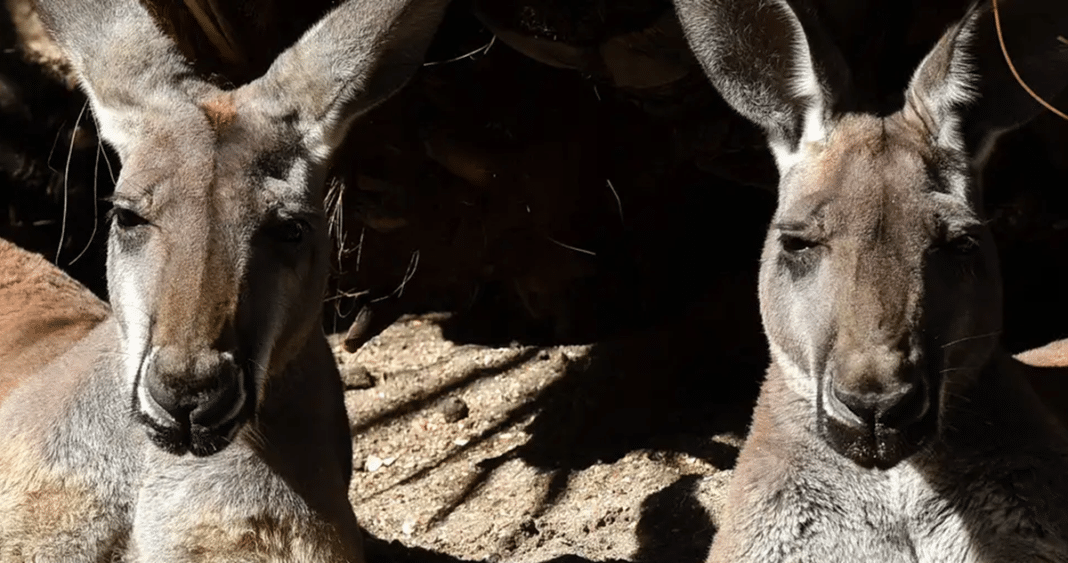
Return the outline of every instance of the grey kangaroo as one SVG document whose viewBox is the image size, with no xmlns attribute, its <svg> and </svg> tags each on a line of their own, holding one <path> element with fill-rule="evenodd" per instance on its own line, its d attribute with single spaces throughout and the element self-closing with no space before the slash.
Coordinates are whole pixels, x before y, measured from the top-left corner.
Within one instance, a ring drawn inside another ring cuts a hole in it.
<svg viewBox="0 0 1068 563">
<path fill-rule="evenodd" d="M 995 247 L 981 213 L 977 173 L 998 135 L 1027 121 L 1041 109 L 1012 78 L 999 49 L 990 2 L 974 6 L 940 40 L 914 71 L 900 110 L 885 117 L 858 111 L 842 60 L 808 12 L 781 0 L 674 0 L 687 38 L 714 86 L 737 111 L 764 129 L 780 175 L 777 207 L 767 235 L 760 266 L 759 297 L 772 360 L 729 490 L 727 505 L 708 560 L 715 562 L 1068 562 L 1068 435 L 1028 385 L 1024 366 L 1000 349 L 1002 295 Z M 999 1 L 1008 50 L 1033 89 L 1050 97 L 1068 83 L 1068 47 L 1056 39 L 1068 31 L 1068 1 Z"/>
<path fill-rule="evenodd" d="M 116 149 L 123 164 L 114 195 L 106 265 L 110 308 L 40 258 L 0 242 L 0 556 L 1 562 L 363 562 L 361 535 L 346 493 L 351 472 L 351 442 L 338 372 L 319 322 L 327 275 L 329 243 L 323 200 L 328 163 L 352 120 L 400 89 L 418 68 L 446 7 L 447 0 L 350 0 L 335 8 L 278 58 L 264 76 L 242 87 L 224 91 L 199 78 L 137 0 L 41 0 L 37 8 L 79 77 L 104 139 Z"/>
</svg>

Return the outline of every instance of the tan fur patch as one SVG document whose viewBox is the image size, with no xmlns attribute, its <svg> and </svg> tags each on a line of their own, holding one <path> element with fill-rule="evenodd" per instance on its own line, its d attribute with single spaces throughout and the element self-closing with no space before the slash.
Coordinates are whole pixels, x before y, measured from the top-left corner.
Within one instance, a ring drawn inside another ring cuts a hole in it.
<svg viewBox="0 0 1068 563">
<path fill-rule="evenodd" d="M 336 538 L 337 532 L 329 525 L 304 515 L 289 514 L 253 515 L 240 519 L 228 519 L 218 514 L 204 511 L 197 519 L 197 523 L 189 528 L 180 551 L 189 557 L 189 561 L 243 561 L 251 559 L 267 562 L 361 561 L 361 557 L 356 553 L 352 553 Z"/>
<path fill-rule="evenodd" d="M 0 541 L 0 561 L 48 560 L 53 561 L 69 560 L 86 561 L 104 560 L 121 548 L 124 525 L 117 516 L 123 512 L 97 496 L 97 491 L 78 476 L 60 473 L 48 468 L 35 447 L 17 439 L 0 443 L 5 455 L 0 462 Z"/>
<path fill-rule="evenodd" d="M 219 131 L 229 126 L 236 119 L 237 109 L 234 103 L 233 96 L 229 93 L 224 93 L 208 100 L 200 106 L 211 126 L 215 131 Z"/>
</svg>

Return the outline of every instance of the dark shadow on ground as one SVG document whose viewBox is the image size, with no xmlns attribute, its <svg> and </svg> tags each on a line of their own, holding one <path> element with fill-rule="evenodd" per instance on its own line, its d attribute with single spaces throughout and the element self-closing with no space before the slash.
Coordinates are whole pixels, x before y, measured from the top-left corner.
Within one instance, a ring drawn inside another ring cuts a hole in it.
<svg viewBox="0 0 1068 563">
<path fill-rule="evenodd" d="M 701 477 L 696 475 L 688 475 L 679 478 L 675 483 L 648 497 L 642 502 L 640 519 L 636 530 L 640 544 L 639 550 L 634 557 L 634 561 L 644 563 L 702 563 L 706 560 L 716 529 L 707 510 L 696 498 L 696 488 Z"/>
<path fill-rule="evenodd" d="M 641 449 L 682 452 L 705 460 L 720 468 L 732 467 L 738 451 L 710 438 L 725 431 L 744 436 L 767 359 L 766 345 L 761 334 L 755 291 L 755 262 L 753 271 L 711 281 L 707 297 L 692 306 L 686 316 L 671 323 L 595 345 L 590 355 L 567 364 L 566 373 L 538 396 L 538 415 L 527 429 L 531 439 L 519 450 L 522 459 L 539 468 L 573 470 L 585 468 L 597 462 L 612 462 L 632 451 Z"/>
<path fill-rule="evenodd" d="M 688 475 L 679 478 L 675 483 L 648 497 L 642 502 L 640 519 L 636 531 L 640 545 L 639 550 L 630 561 L 638 563 L 702 563 L 706 558 L 716 531 L 709 513 L 696 498 L 696 490 L 700 477 L 696 475 Z M 468 563 L 468 561 L 422 548 L 405 546 L 398 541 L 386 541 L 365 533 L 366 560 L 378 563 Z M 571 553 L 548 560 L 543 563 L 593 563 L 590 560 Z M 610 560 L 610 563 L 623 563 L 623 560 Z"/>
<path fill-rule="evenodd" d="M 366 561 L 377 563 L 474 563 L 441 553 L 421 548 L 406 546 L 397 541 L 386 541 L 370 535 L 365 532 L 364 537 Z"/>
</svg>

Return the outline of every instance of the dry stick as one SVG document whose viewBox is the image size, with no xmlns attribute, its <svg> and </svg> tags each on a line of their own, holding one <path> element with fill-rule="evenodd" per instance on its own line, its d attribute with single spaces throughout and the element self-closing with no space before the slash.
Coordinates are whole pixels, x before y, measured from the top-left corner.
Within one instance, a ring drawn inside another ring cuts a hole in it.
<svg viewBox="0 0 1068 563">
<path fill-rule="evenodd" d="M 493 45 L 496 39 L 496 35 L 494 35 L 487 44 L 470 52 L 451 59 L 440 61 L 433 61 L 422 63 L 424 67 L 450 63 L 455 62 L 472 57 L 480 52 L 484 55 L 488 52 Z"/>
<path fill-rule="evenodd" d="M 1032 97 L 1043 106 L 1063 119 L 1068 120 L 1068 116 L 1047 102 L 1033 91 L 1023 80 L 1020 76 L 1010 58 L 1003 37 L 998 6 L 998 0 L 992 0 L 995 24 L 1001 50 L 1010 70 L 1017 81 L 1025 90 Z M 1068 43 L 1064 37 L 1057 37 L 1060 41 Z"/>
</svg>

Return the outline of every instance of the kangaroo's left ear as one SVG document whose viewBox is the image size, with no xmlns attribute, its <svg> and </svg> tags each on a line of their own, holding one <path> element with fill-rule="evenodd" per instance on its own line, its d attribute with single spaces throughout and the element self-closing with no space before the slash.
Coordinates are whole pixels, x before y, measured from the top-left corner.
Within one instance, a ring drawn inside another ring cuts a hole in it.
<svg viewBox="0 0 1068 563">
<path fill-rule="evenodd" d="M 292 119 L 310 153 L 320 160 L 326 160 L 340 144 L 353 120 L 388 98 L 406 84 L 419 68 L 450 0 L 349 0 L 317 22 L 294 46 L 281 53 L 264 76 L 239 90 L 240 94 L 268 105 L 267 111 Z"/>
<path fill-rule="evenodd" d="M 907 110 L 921 120 L 934 137 L 936 144 L 952 148 L 965 148 L 976 166 L 981 166 L 989 155 L 998 136 L 1024 124 L 1045 110 L 1022 86 L 1007 64 L 998 35 L 997 24 L 999 19 L 1005 47 L 1020 78 L 1037 94 L 1048 101 L 1068 86 L 1068 46 L 1058 38 L 1068 34 L 1068 0 L 997 0 L 997 19 L 991 0 L 972 5 L 961 21 L 947 32 L 916 70 L 906 93 Z"/>
</svg>

